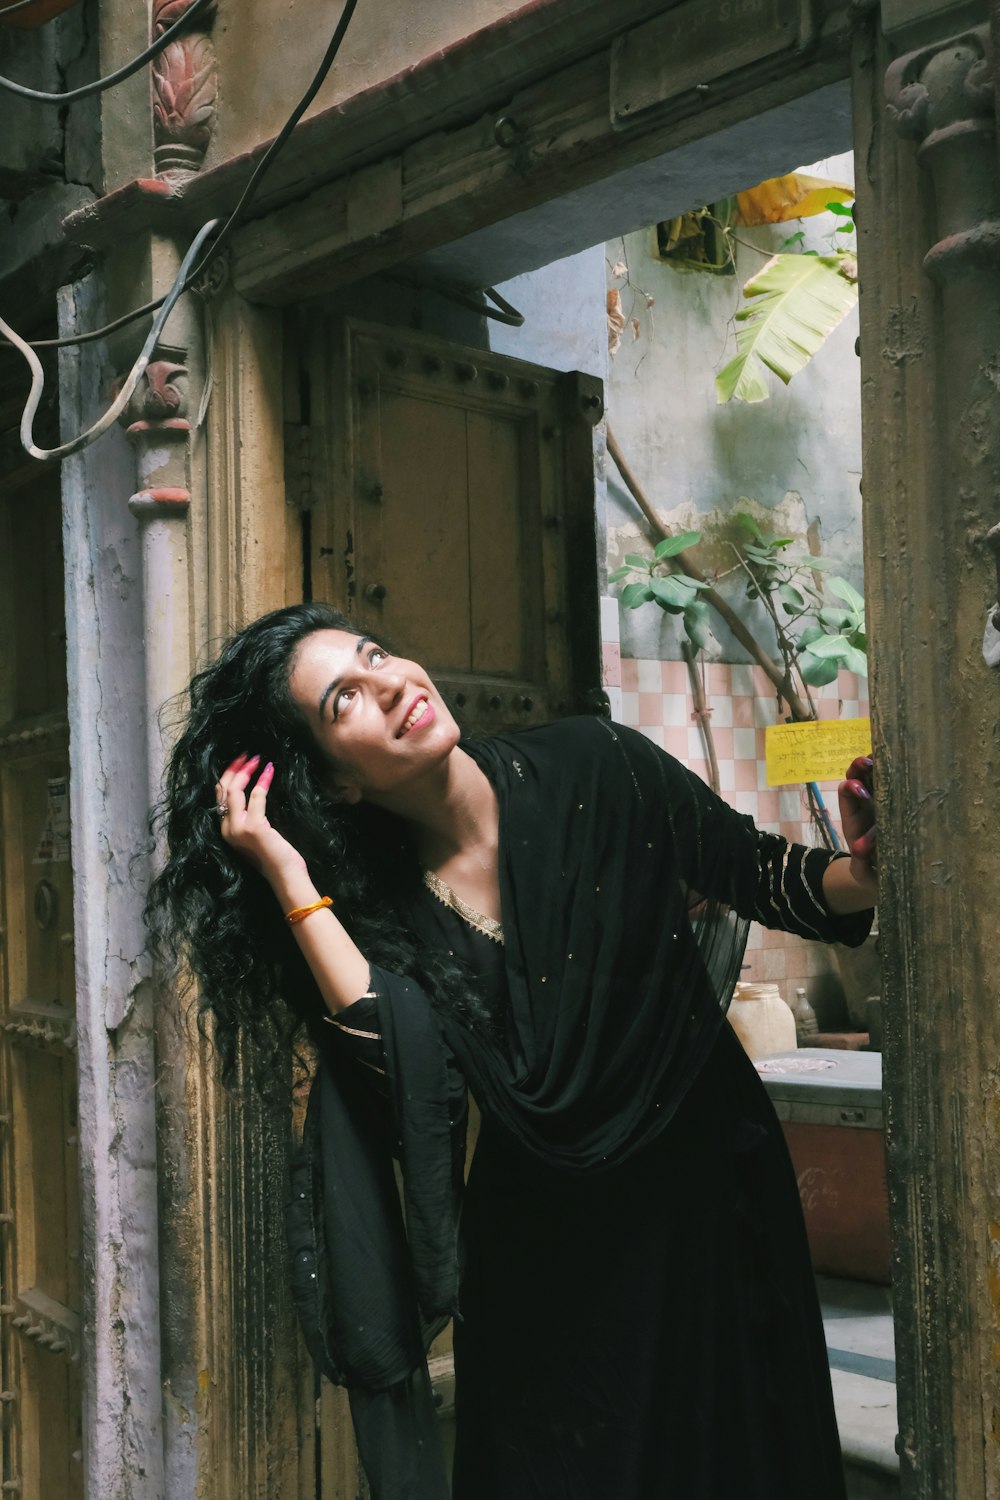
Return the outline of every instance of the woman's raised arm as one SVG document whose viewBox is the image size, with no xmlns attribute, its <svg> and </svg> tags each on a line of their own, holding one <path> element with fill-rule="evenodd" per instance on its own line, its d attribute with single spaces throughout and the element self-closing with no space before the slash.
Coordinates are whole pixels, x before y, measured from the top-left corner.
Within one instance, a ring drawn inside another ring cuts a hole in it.
<svg viewBox="0 0 1000 1500">
<path fill-rule="evenodd" d="M 275 766 L 268 761 L 248 795 L 247 790 L 259 766 L 259 756 L 240 756 L 226 770 L 215 788 L 222 839 L 266 879 L 286 916 L 310 907 L 315 909 L 291 925 L 292 933 L 314 977 L 326 1006 L 334 1014 L 352 1004 L 370 988 L 369 965 L 329 905 L 322 905 L 323 896 L 314 885 L 303 857 L 270 823 L 267 817 L 267 794 L 275 775 Z"/>
</svg>

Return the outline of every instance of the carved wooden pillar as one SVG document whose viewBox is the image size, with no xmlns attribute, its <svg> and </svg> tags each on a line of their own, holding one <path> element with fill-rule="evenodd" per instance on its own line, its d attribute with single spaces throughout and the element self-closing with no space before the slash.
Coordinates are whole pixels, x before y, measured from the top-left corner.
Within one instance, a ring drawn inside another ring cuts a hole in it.
<svg viewBox="0 0 1000 1500">
<path fill-rule="evenodd" d="M 894 61 L 873 27 L 857 36 L 854 58 L 862 353 L 866 574 L 872 647 L 874 728 L 879 796 L 887 1124 L 894 1244 L 901 1481 L 906 1500 L 996 1500 L 1000 1493 L 1000 923 L 996 915 L 996 844 L 1000 816 L 1000 675 L 983 661 L 983 625 L 997 592 L 987 534 L 1000 517 L 1000 211 L 990 44 L 986 27 L 934 41 Z"/>
<path fill-rule="evenodd" d="M 188 31 L 167 46 L 152 64 L 154 143 L 154 161 L 157 174 L 198 171 L 202 167 L 210 142 L 216 115 L 217 73 L 215 52 L 208 29 L 214 9 L 209 7 L 207 22 L 203 11 L 198 29 Z M 154 0 L 152 11 L 152 38 L 156 38 L 179 20 L 191 4 L 191 0 Z"/>
<path fill-rule="evenodd" d="M 190 603 L 189 599 L 186 521 L 191 498 L 187 483 L 187 446 L 191 428 L 187 418 L 186 365 L 162 359 L 149 364 L 126 414 L 127 432 L 137 451 L 140 487 L 129 500 L 129 508 L 142 522 L 142 540 L 147 704 L 162 704 L 183 688 L 187 679 Z M 151 789 L 160 785 L 163 767 L 163 742 L 156 715 L 147 718 L 147 755 Z"/>
</svg>

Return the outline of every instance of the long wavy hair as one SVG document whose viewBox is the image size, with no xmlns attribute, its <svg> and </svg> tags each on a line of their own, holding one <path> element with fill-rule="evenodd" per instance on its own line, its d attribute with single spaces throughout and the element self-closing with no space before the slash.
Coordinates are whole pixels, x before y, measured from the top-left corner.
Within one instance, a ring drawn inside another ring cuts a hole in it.
<svg viewBox="0 0 1000 1500">
<path fill-rule="evenodd" d="M 289 680 L 298 646 L 312 632 L 333 629 L 360 636 L 359 627 L 331 606 L 316 602 L 285 607 L 261 617 L 226 642 L 216 660 L 194 677 L 179 707 L 184 719 L 169 760 L 163 798 L 152 814 L 152 832 L 165 835 L 168 858 L 152 885 L 145 910 L 153 951 L 161 966 L 193 979 L 202 1033 L 209 1012 L 215 1020 L 211 1032 L 223 1082 L 233 1086 L 241 1066 L 265 1099 L 286 1095 L 290 1056 L 307 1036 L 318 1042 L 325 1004 L 265 879 L 220 838 L 214 787 L 225 767 L 244 751 L 275 762 L 278 773 L 268 795 L 268 820 L 303 855 L 317 889 L 332 896 L 338 916 L 369 961 L 420 981 L 437 1007 L 474 1026 L 490 1024 L 469 975 L 458 962 L 424 946 L 399 915 L 421 875 L 403 822 L 372 806 L 338 804 L 328 788 L 329 767 L 290 691 Z"/>
</svg>

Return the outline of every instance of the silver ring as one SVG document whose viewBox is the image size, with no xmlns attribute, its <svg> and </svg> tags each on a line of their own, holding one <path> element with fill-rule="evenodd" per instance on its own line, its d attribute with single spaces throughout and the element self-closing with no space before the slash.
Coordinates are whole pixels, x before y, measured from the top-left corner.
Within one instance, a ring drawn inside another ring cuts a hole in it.
<svg viewBox="0 0 1000 1500">
<path fill-rule="evenodd" d="M 221 818 L 227 816 L 229 811 L 228 806 L 225 802 L 216 804 L 214 809 L 215 813 Z"/>
</svg>

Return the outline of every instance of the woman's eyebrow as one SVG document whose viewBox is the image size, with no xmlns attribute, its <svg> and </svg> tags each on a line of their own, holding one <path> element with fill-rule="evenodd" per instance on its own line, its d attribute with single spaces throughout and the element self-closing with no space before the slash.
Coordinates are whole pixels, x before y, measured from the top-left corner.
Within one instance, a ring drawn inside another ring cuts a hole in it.
<svg viewBox="0 0 1000 1500">
<path fill-rule="evenodd" d="M 329 698 L 340 685 L 342 678 L 338 677 L 331 682 L 325 690 L 320 699 L 318 709 L 319 716 L 322 720 L 325 707 Z M 371 638 L 367 636 L 360 636 L 355 651 L 356 656 L 360 656 Z"/>
</svg>

